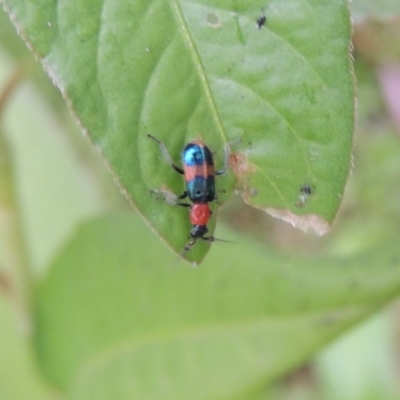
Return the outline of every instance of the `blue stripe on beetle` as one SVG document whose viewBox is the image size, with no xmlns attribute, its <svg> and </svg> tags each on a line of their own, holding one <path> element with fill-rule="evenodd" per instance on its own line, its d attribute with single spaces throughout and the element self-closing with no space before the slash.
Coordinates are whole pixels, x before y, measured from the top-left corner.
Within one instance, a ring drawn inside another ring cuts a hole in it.
<svg viewBox="0 0 400 400">
<path fill-rule="evenodd" d="M 214 164 L 212 154 L 208 147 L 201 140 L 197 140 L 189 143 L 185 146 L 182 155 L 182 161 L 184 174 L 185 178 L 187 195 L 192 202 L 204 204 L 214 201 L 216 198 L 215 185 L 215 177 L 216 173 L 214 168 Z"/>
</svg>

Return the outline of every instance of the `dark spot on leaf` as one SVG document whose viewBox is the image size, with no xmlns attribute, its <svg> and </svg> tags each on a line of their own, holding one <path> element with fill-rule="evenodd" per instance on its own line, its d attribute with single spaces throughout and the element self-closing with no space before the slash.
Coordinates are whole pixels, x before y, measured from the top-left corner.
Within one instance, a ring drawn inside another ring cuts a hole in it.
<svg viewBox="0 0 400 400">
<path fill-rule="evenodd" d="M 218 28 L 221 27 L 222 24 L 220 19 L 218 15 L 214 13 L 211 13 L 207 14 L 207 22 L 209 25 L 210 26 L 214 28 Z"/>
<path fill-rule="evenodd" d="M 311 186 L 309 184 L 305 184 L 301 186 L 299 195 L 298 196 L 298 201 L 294 204 L 298 207 L 302 207 L 306 204 L 309 197 L 310 196 L 313 194 L 313 190 Z"/>
<path fill-rule="evenodd" d="M 266 21 L 266 17 L 267 16 L 263 15 L 257 19 L 256 22 L 257 28 L 260 30 L 265 25 Z"/>
<path fill-rule="evenodd" d="M 307 184 L 301 187 L 300 192 L 306 194 L 311 195 L 312 191 L 312 189 L 309 184 L 308 186 Z"/>
</svg>

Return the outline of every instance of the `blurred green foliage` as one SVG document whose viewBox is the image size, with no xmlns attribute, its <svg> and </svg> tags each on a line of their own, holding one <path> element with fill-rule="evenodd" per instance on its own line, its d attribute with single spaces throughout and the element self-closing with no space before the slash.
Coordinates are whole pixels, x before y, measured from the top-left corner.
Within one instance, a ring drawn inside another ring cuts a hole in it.
<svg viewBox="0 0 400 400">
<path fill-rule="evenodd" d="M 0 348 L 0 398 L 13 400 L 62 398 L 79 399 L 261 399 L 392 400 L 400 398 L 399 375 L 393 354 L 396 350 L 392 324 L 387 316 L 378 316 L 342 341 L 326 349 L 327 343 L 344 330 L 367 317 L 398 296 L 400 284 L 400 256 L 397 244 L 400 217 L 398 176 L 400 172 L 399 138 L 386 112 L 377 77 L 377 66 L 359 55 L 356 59 L 359 105 L 353 170 L 335 227 L 327 237 L 319 238 L 307 235 L 244 205 L 239 201 L 229 203 L 220 215 L 224 225 L 217 232 L 218 237 L 238 240 L 233 244 L 215 243 L 207 260 L 197 269 L 192 269 L 169 253 L 122 198 L 88 140 L 82 137 L 68 113 L 62 99 L 17 37 L 5 14 L 0 14 L 0 88 L 5 88 L 14 75 L 18 84 L 1 106 L 0 159 Z M 314 365 L 302 369 L 281 382 L 276 381 L 324 348 Z M 17 79 L 22 70 L 26 75 L 25 80 Z"/>
</svg>

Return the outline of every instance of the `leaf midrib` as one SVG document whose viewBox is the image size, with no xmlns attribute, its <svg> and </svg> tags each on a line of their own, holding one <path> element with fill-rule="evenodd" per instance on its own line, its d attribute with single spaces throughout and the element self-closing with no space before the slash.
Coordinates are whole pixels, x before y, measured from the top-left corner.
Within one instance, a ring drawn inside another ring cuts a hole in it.
<svg viewBox="0 0 400 400">
<path fill-rule="evenodd" d="M 175 17 L 177 25 L 182 34 L 184 40 L 192 56 L 194 65 L 199 77 L 214 120 L 218 131 L 225 145 L 229 143 L 228 142 L 223 125 L 214 100 L 206 73 L 199 52 L 198 52 L 184 17 L 178 0 L 168 0 L 172 10 L 172 13 Z"/>
</svg>

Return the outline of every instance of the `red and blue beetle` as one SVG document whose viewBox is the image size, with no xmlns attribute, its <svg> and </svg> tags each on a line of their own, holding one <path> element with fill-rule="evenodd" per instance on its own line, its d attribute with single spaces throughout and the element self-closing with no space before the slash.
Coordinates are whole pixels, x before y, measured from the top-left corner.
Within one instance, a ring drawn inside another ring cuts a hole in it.
<svg viewBox="0 0 400 400">
<path fill-rule="evenodd" d="M 182 161 L 183 169 L 175 165 L 164 144 L 153 136 L 149 134 L 147 136 L 157 142 L 167 162 L 179 173 L 185 176 L 186 190 L 179 196 L 172 200 L 168 200 L 170 203 L 190 208 L 190 220 L 192 227 L 190 232 L 188 244 L 184 247 L 184 251 L 188 251 L 196 242 L 198 238 L 210 242 L 216 239 L 212 236 L 205 236 L 208 232 L 207 224 L 212 214 L 209 203 L 217 199 L 215 184 L 215 176 L 225 174 L 228 162 L 228 146 L 224 147 L 225 155 L 225 164 L 222 170 L 215 171 L 213 157 L 211 151 L 201 140 L 195 140 L 190 142 L 184 147 L 182 155 Z M 193 204 L 178 201 L 188 197 Z"/>
</svg>

